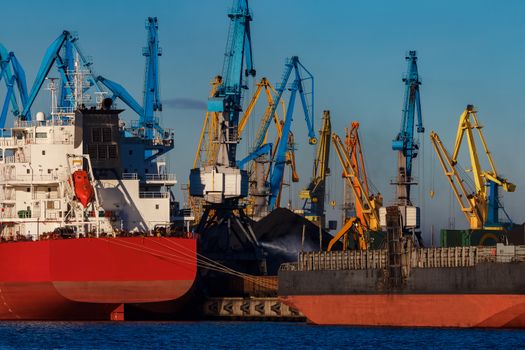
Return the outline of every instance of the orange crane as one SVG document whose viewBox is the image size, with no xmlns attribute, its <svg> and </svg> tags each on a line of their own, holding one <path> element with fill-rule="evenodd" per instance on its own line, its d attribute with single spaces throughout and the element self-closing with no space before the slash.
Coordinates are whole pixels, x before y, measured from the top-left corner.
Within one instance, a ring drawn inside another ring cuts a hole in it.
<svg viewBox="0 0 525 350">
<path fill-rule="evenodd" d="M 352 181 L 352 186 L 358 197 L 364 196 L 369 197 L 369 188 L 367 175 L 358 130 L 360 125 L 359 122 L 353 121 L 351 127 L 345 129 L 346 133 L 345 142 L 346 150 L 351 158 L 351 164 L 357 176 Z M 360 201 L 355 201 L 354 205 L 355 209 L 355 216 L 364 222 L 363 211 L 362 205 Z M 358 184 L 360 178 L 362 180 L 364 193 L 361 192 L 361 188 Z"/>
<path fill-rule="evenodd" d="M 348 246 L 348 236 L 351 231 L 360 250 L 368 250 L 369 242 L 364 232 L 376 231 L 380 231 L 379 209 L 382 205 L 382 197 L 380 193 L 374 194 L 370 191 L 365 167 L 364 158 L 362 150 L 358 131 L 359 123 L 353 122 L 350 131 L 347 130 L 347 135 L 345 145 L 337 134 L 333 133 L 332 138 L 333 145 L 343 170 L 343 177 L 353 192 L 355 203 L 356 215 L 347 219 L 343 226 L 329 243 L 328 251 L 330 251 L 334 244 L 343 237 L 343 250 L 346 250 Z"/>
</svg>

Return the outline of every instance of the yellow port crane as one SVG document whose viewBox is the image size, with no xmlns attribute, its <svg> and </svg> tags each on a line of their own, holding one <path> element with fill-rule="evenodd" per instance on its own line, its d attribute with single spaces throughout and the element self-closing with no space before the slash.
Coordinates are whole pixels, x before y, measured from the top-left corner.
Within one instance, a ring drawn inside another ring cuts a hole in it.
<svg viewBox="0 0 525 350">
<path fill-rule="evenodd" d="M 304 208 L 305 212 L 305 217 L 320 227 L 325 229 L 325 213 L 324 206 L 326 194 L 326 178 L 330 173 L 329 165 L 330 145 L 331 128 L 330 111 L 323 111 L 322 126 L 320 130 L 320 134 L 313 166 L 312 178 L 306 189 L 300 192 L 299 197 L 305 200 Z"/>
<path fill-rule="evenodd" d="M 343 238 L 343 250 L 346 250 L 348 245 L 348 234 L 352 232 L 360 250 L 368 250 L 369 242 L 364 232 L 376 231 L 380 231 L 379 209 L 382 205 L 382 197 L 380 193 L 374 194 L 369 189 L 364 162 L 364 157 L 361 148 L 358 132 L 359 123 L 353 123 L 352 128 L 347 139 L 352 142 L 347 142 L 347 148 L 336 133 L 332 133 L 332 141 L 337 155 L 343 170 L 343 177 L 352 191 L 354 196 L 356 209 L 359 208 L 359 211 L 356 210 L 356 216 L 349 218 L 330 242 L 327 250 L 330 251 L 336 242 Z"/>
<path fill-rule="evenodd" d="M 507 192 L 514 192 L 516 186 L 498 175 L 491 153 L 488 148 L 482 132 L 482 126 L 478 123 L 477 113 L 473 105 L 468 105 L 461 115 L 459 120 L 454 149 L 452 156 L 446 149 L 437 133 L 431 131 L 430 138 L 446 177 L 463 212 L 469 224 L 470 229 L 504 230 L 508 224 L 500 221 L 499 216 L 499 210 L 503 209 L 498 200 L 500 186 Z M 467 139 L 474 189 L 470 191 L 466 188 L 466 183 L 470 180 L 461 174 L 458 168 L 458 155 L 464 138 Z M 489 171 L 482 170 L 474 136 L 474 129 L 476 129 L 490 167 Z"/>
</svg>

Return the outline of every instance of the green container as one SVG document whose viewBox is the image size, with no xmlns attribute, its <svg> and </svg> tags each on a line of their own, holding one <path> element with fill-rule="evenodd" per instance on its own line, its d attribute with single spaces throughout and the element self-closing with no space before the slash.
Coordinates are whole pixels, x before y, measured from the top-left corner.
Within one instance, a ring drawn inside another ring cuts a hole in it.
<svg viewBox="0 0 525 350">
<path fill-rule="evenodd" d="M 460 230 L 440 229 L 440 247 L 452 247 L 469 246 L 469 237 L 468 233 L 464 230 Z"/>
<path fill-rule="evenodd" d="M 441 247 L 450 247 L 473 246 L 494 246 L 500 242 L 505 242 L 504 231 L 488 230 L 456 230 L 442 229 L 440 232 L 440 239 Z"/>
</svg>

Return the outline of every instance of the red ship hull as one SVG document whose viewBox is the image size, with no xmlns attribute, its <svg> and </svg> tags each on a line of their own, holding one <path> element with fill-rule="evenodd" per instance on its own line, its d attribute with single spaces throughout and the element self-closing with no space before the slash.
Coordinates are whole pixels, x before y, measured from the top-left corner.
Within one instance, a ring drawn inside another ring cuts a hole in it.
<svg viewBox="0 0 525 350">
<path fill-rule="evenodd" d="M 151 237 L 134 237 L 130 238 L 95 238 L 48 240 L 30 242 L 0 243 L 0 319 L 66 320 L 93 319 L 109 320 L 115 310 L 122 311 L 122 305 L 147 306 L 157 306 L 162 303 L 169 305 L 186 294 L 193 285 L 196 274 L 196 243 L 195 239 Z"/>
<path fill-rule="evenodd" d="M 322 325 L 384 326 L 435 327 L 475 327 L 498 328 L 525 328 L 525 295 L 521 294 L 386 294 L 369 294 L 367 295 L 301 295 L 287 296 L 281 298 L 286 304 L 297 309 L 305 315 L 311 323 Z"/>
</svg>

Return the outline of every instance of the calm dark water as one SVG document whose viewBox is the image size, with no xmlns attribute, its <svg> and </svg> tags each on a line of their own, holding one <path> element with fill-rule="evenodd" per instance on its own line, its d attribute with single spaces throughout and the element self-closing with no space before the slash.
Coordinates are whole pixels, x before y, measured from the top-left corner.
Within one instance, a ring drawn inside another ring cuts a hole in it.
<svg viewBox="0 0 525 350">
<path fill-rule="evenodd" d="M 312 349 L 336 349 L 351 348 L 374 349 L 382 348 L 393 349 L 514 349 L 525 348 L 525 331 L 517 330 L 486 330 L 373 328 L 322 327 L 296 323 L 219 322 L 180 323 L 176 322 L 132 322 L 126 323 L 92 322 L 0 322 L 0 348 L 5 349 L 152 349 L 162 348 L 183 349 Z"/>
</svg>

